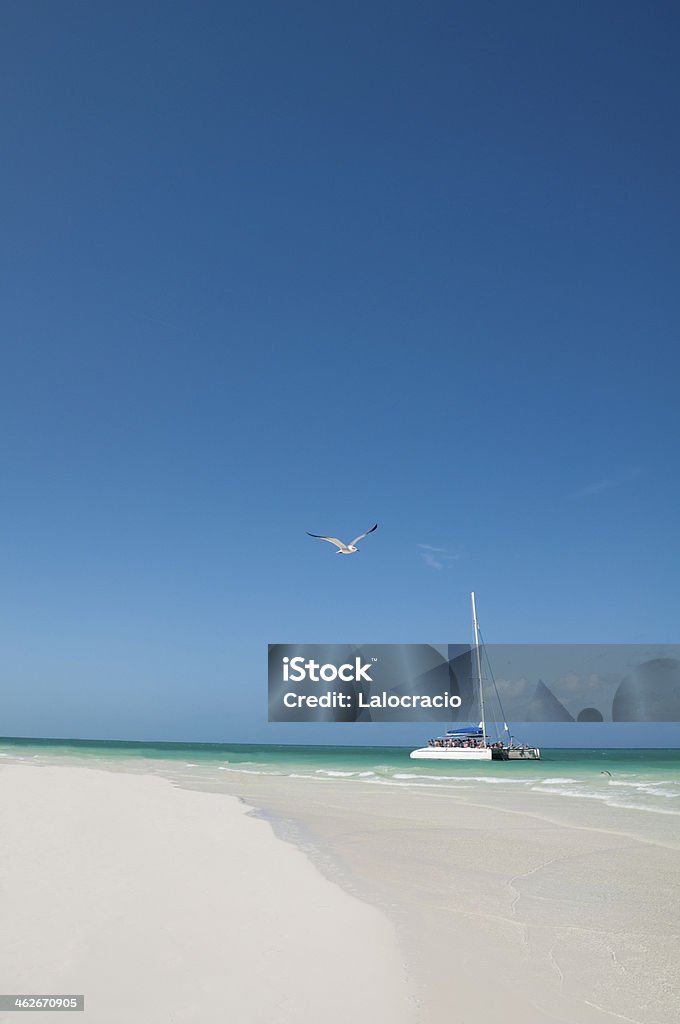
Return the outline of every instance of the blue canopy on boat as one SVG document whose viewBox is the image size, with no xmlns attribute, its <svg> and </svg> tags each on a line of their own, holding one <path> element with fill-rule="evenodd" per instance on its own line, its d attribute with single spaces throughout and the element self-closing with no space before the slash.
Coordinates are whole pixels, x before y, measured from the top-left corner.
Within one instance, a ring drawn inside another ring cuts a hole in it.
<svg viewBox="0 0 680 1024">
<path fill-rule="evenodd" d="M 448 736 L 483 736 L 483 730 L 479 727 L 469 727 L 455 730 L 448 730 L 446 734 Z"/>
</svg>

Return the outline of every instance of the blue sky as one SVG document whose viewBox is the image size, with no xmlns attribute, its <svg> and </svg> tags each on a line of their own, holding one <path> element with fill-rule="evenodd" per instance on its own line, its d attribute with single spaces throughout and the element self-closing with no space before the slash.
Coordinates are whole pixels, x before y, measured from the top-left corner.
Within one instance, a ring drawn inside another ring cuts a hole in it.
<svg viewBox="0 0 680 1024">
<path fill-rule="evenodd" d="M 0 672 L 4 734 L 204 740 L 283 739 L 265 723 L 267 642 L 455 642 L 469 640 L 468 592 L 475 588 L 488 641 L 671 642 L 678 639 L 678 437 L 679 17 L 676 5 L 519 3 L 323 4 L 6 2 L 0 44 L 2 135 L 1 337 Z M 305 537 L 306 530 L 352 537 L 378 520 L 381 527 L 351 559 Z"/>
</svg>

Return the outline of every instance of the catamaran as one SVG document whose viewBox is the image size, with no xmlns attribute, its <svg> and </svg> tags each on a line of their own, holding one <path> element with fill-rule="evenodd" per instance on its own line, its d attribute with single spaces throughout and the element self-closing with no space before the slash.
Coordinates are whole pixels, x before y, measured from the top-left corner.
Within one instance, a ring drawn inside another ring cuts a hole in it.
<svg viewBox="0 0 680 1024">
<path fill-rule="evenodd" d="M 486 727 L 480 634 L 477 616 L 475 595 L 473 591 L 471 597 L 474 642 L 472 651 L 474 669 L 473 676 L 478 692 L 480 716 L 480 725 L 450 730 L 443 735 L 429 740 L 428 745 L 412 751 L 409 756 L 413 759 L 426 759 L 468 761 L 497 760 L 540 760 L 540 748 L 516 743 L 511 735 L 507 741 L 499 738 L 495 741 L 490 737 Z M 504 722 L 504 730 L 508 733 L 508 726 Z"/>
</svg>

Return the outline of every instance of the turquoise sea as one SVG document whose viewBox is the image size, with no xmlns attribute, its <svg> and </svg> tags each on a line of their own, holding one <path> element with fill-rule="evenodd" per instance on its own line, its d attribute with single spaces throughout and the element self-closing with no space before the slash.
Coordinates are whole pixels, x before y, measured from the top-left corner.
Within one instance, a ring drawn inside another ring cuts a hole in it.
<svg viewBox="0 0 680 1024">
<path fill-rule="evenodd" d="M 379 747 L 196 744 L 26 739 L 0 739 L 0 763 L 31 761 L 36 764 L 75 759 L 97 766 L 180 776 L 185 781 L 195 775 L 196 781 L 224 778 L 220 773 L 314 779 L 322 782 L 331 778 L 354 785 L 385 786 L 432 790 L 486 789 L 496 786 L 495 795 L 499 797 L 503 789 L 549 794 L 567 799 L 599 800 L 610 806 L 680 817 L 680 750 L 674 749 L 543 749 L 540 762 L 421 763 L 409 760 L 409 748 Z"/>
</svg>

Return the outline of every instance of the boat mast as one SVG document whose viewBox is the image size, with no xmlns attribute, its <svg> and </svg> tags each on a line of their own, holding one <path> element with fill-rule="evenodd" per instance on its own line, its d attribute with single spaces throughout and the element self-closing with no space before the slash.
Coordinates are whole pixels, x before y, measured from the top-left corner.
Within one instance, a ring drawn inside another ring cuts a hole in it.
<svg viewBox="0 0 680 1024">
<path fill-rule="evenodd" d="M 471 591 L 471 597 L 474 639 L 476 667 L 477 673 L 477 681 L 479 689 L 479 698 L 481 725 L 483 736 L 483 742 L 486 747 L 486 729 L 485 720 L 484 699 L 482 681 L 482 672 L 478 625 L 476 609 L 475 593 Z"/>
</svg>

